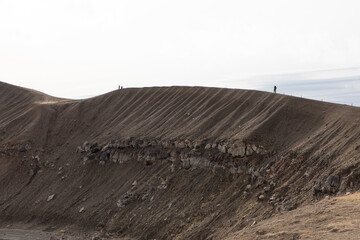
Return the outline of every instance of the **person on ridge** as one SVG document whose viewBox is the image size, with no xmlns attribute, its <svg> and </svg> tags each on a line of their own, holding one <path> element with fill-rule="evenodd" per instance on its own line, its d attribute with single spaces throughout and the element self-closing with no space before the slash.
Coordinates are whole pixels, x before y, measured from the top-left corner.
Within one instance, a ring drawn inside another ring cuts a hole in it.
<svg viewBox="0 0 360 240">
<path fill-rule="evenodd" d="M 274 88 L 274 93 L 276 94 L 277 87 L 275 85 Z"/>
</svg>

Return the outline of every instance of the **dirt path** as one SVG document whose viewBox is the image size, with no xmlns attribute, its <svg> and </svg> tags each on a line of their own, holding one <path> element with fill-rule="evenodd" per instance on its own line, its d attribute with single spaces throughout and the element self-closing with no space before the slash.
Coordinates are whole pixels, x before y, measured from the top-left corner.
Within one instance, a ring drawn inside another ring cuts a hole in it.
<svg viewBox="0 0 360 240">
<path fill-rule="evenodd" d="M 79 234 L 75 237 L 76 236 L 72 236 L 67 233 L 62 237 L 61 233 L 59 232 L 49 232 L 38 230 L 13 229 L 5 228 L 0 228 L 0 240 L 58 240 L 62 239 L 67 240 L 74 240 L 93 239 L 93 237 L 99 237 L 97 238 L 95 239 L 100 239 L 123 240 L 133 240 L 132 238 L 128 238 L 106 237 L 100 237 L 102 235 L 98 233 L 87 233 Z"/>
<path fill-rule="evenodd" d="M 33 230 L 12 229 L 11 229 L 3 228 L 4 229 L 0 229 L 0 240 L 35 240 L 56 239 L 60 239 L 61 235 L 59 234 L 52 233 L 39 231 Z M 67 238 L 70 239 L 75 239 L 73 238 Z"/>
</svg>

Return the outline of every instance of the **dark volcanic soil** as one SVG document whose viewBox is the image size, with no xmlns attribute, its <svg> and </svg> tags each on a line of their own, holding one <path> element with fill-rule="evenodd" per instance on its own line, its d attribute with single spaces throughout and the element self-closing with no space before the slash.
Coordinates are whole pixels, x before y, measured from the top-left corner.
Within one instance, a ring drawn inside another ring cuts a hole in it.
<svg viewBox="0 0 360 240">
<path fill-rule="evenodd" d="M 178 87 L 123 89 L 90 99 L 76 101 L 54 98 L 38 92 L 6 84 L 0 83 L 0 227 L 21 222 L 35 226 L 52 226 L 86 234 L 85 239 L 94 233 L 109 238 L 160 239 L 241 239 L 245 236 L 267 237 L 280 232 L 283 224 L 277 224 L 275 229 L 257 229 L 266 233 L 258 235 L 251 230 L 262 222 L 294 218 L 291 212 L 316 204 L 324 198 L 356 191 L 360 189 L 360 112 L 359 108 L 255 91 L 196 87 Z M 315 236 L 316 226 L 305 231 L 297 229 L 294 238 Z M 341 229 L 329 234 L 342 234 Z"/>
</svg>

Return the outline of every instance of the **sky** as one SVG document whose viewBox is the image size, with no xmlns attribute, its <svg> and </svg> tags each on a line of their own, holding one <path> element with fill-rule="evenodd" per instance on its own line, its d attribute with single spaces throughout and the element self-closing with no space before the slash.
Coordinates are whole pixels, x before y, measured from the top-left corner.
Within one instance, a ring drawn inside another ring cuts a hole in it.
<svg viewBox="0 0 360 240">
<path fill-rule="evenodd" d="M 127 87 L 171 86 L 175 85 L 224 87 L 272 91 L 273 85 L 277 84 L 279 92 L 287 94 L 340 103 L 360 105 L 360 88 L 359 84 L 360 68 L 360 1 L 356 0 L 221 0 L 189 0 L 176 1 L 162 0 L 60 0 L 0 0 L 0 81 L 35 89 L 54 96 L 69 98 L 83 98 L 98 95 L 115 89 L 120 85 Z"/>
</svg>

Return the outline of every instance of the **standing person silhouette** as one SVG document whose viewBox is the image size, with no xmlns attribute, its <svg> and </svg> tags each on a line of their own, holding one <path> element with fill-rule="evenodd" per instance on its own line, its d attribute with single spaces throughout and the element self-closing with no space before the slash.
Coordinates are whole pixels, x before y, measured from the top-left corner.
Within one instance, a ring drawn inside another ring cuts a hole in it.
<svg viewBox="0 0 360 240">
<path fill-rule="evenodd" d="M 274 92 L 276 95 L 277 88 L 278 87 L 274 86 Z"/>
</svg>

